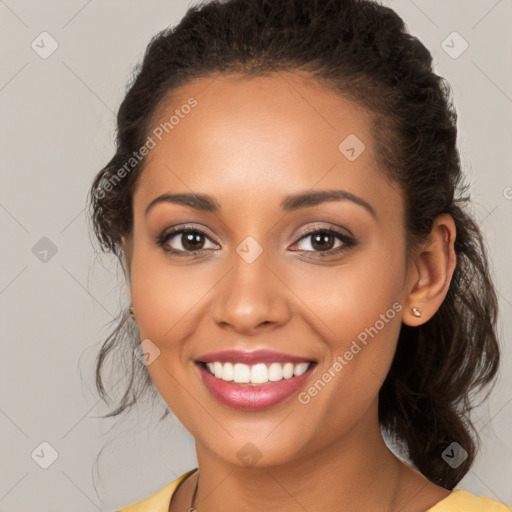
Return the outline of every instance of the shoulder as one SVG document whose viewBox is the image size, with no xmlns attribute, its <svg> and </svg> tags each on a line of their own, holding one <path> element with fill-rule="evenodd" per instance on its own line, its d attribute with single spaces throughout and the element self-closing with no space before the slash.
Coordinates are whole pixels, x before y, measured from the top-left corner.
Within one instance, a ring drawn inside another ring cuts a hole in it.
<svg viewBox="0 0 512 512">
<path fill-rule="evenodd" d="M 512 508 L 504 504 L 486 497 L 481 496 L 477 496 L 469 492 L 459 489 L 454 489 L 446 498 L 437 503 L 434 507 L 430 508 L 427 512 L 512 512 Z"/>
<path fill-rule="evenodd" d="M 169 484 L 164 487 L 154 494 L 140 501 L 116 511 L 117 512 L 168 512 L 170 502 L 173 495 L 180 483 L 197 470 L 197 468 L 195 468 L 185 473 Z"/>
</svg>

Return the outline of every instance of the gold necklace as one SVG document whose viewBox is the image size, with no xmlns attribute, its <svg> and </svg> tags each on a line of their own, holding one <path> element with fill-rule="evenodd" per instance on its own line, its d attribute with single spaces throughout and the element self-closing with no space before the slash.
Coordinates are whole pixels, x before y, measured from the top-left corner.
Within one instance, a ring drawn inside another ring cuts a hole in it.
<svg viewBox="0 0 512 512">
<path fill-rule="evenodd" d="M 187 512 L 197 512 L 197 510 L 195 508 L 195 503 L 198 487 L 199 475 L 199 471 L 198 473 L 198 477 L 196 483 L 196 484 L 192 498 L 191 505 L 188 510 Z"/>
<path fill-rule="evenodd" d="M 196 481 L 196 485 L 194 490 L 191 502 L 191 505 L 187 511 L 188 512 L 198 512 L 196 508 L 195 507 L 196 497 L 198 489 L 199 475 L 199 470 L 198 472 L 198 476 Z M 396 493 L 399 486 L 399 483 L 400 477 L 398 477 L 395 486 L 393 494 L 393 498 L 392 505 L 394 505 L 396 498 Z M 400 467 L 400 474 L 402 473 L 403 467 Z M 392 508 L 391 506 L 390 510 L 394 510 L 393 506 Z"/>
</svg>

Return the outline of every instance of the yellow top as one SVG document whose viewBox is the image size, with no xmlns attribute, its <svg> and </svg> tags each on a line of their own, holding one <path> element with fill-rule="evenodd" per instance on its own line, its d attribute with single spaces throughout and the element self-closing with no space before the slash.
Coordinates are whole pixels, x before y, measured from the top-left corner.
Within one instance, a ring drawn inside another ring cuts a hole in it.
<svg viewBox="0 0 512 512">
<path fill-rule="evenodd" d="M 463 490 L 458 489 L 454 489 L 448 496 L 426 511 L 427 512 L 512 512 L 512 508 L 501 503 L 490 499 L 486 497 L 480 497 Z M 151 496 L 134 504 L 118 510 L 117 512 L 168 512 L 171 499 L 175 491 L 181 482 L 196 471 L 196 467 L 181 476 Z"/>
</svg>

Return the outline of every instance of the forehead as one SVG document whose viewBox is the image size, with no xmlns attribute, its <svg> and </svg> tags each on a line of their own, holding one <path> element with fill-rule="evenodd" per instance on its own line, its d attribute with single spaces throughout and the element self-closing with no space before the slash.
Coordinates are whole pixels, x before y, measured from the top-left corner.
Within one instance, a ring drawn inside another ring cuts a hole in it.
<svg viewBox="0 0 512 512">
<path fill-rule="evenodd" d="M 175 90 L 167 97 L 153 117 L 150 135 L 156 144 L 146 158 L 146 164 L 135 194 L 135 203 L 148 203 L 156 194 L 172 191 L 207 193 L 218 196 L 219 201 L 259 202 L 262 197 L 282 197 L 283 192 L 292 193 L 314 188 L 343 188 L 371 200 L 386 183 L 376 160 L 370 131 L 372 116 L 361 106 L 333 92 L 307 76 L 289 72 L 279 72 L 269 76 L 248 78 L 238 74 L 211 76 L 197 79 Z"/>
</svg>

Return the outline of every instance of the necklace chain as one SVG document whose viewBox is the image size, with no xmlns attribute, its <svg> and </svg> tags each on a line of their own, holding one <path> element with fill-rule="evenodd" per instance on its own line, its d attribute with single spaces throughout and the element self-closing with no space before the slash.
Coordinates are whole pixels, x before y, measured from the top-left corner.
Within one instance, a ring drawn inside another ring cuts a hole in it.
<svg viewBox="0 0 512 512">
<path fill-rule="evenodd" d="M 196 483 L 191 502 L 191 506 L 189 508 L 187 512 L 198 512 L 196 508 L 195 509 L 196 502 L 196 498 L 198 489 L 199 477 L 199 470 L 198 473 Z M 394 505 L 396 498 L 396 494 L 399 483 L 400 477 L 399 477 L 395 486 L 393 494 L 393 498 L 392 505 Z M 393 507 L 390 509 L 393 510 Z"/>
<path fill-rule="evenodd" d="M 191 505 L 187 512 L 197 512 L 197 510 L 195 508 L 196 494 L 197 496 L 199 477 L 199 473 L 198 471 L 198 476 L 196 482 L 196 484 L 192 498 Z"/>
</svg>

